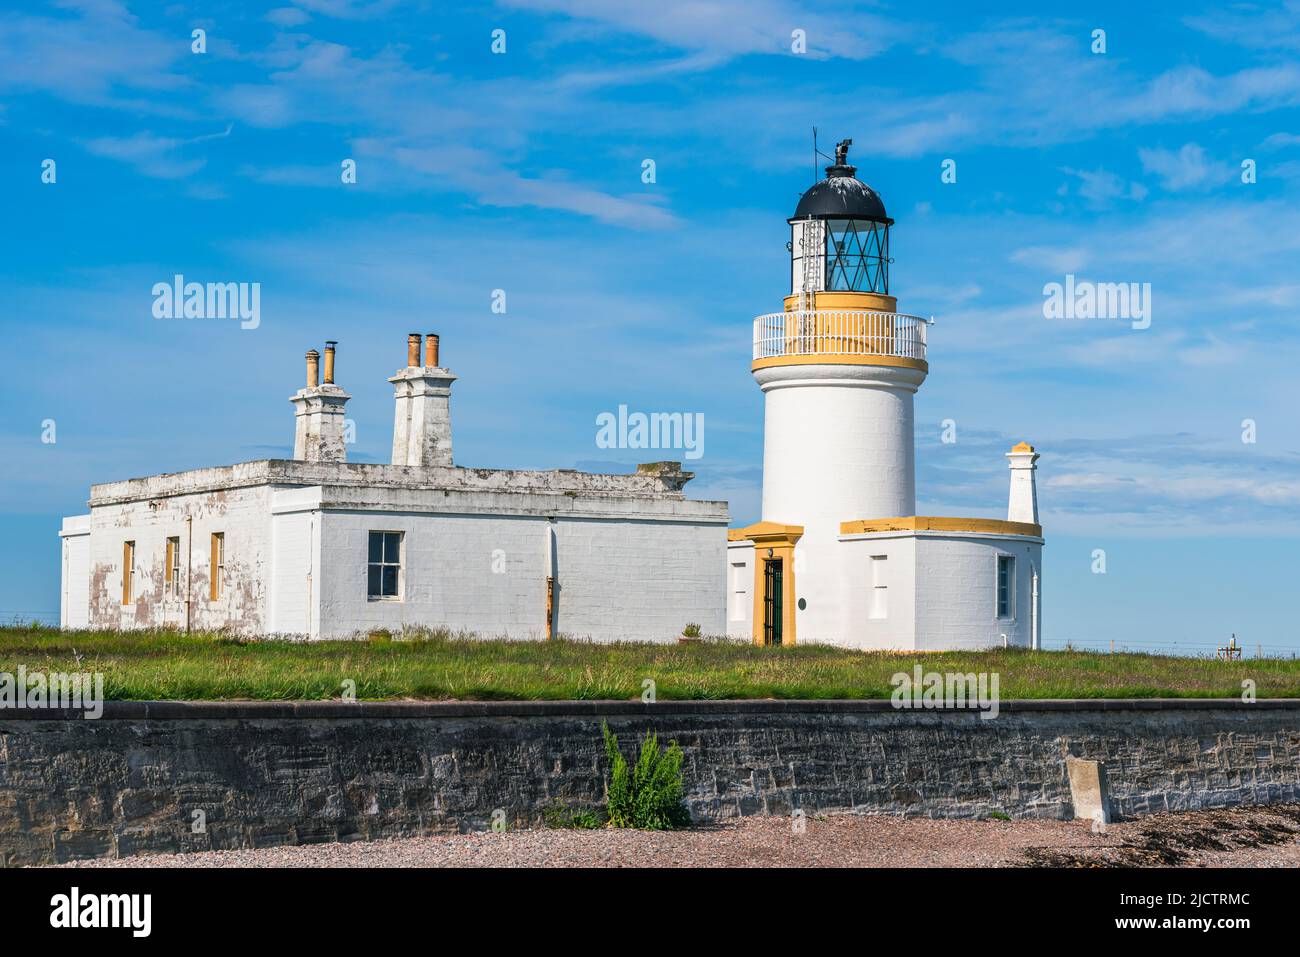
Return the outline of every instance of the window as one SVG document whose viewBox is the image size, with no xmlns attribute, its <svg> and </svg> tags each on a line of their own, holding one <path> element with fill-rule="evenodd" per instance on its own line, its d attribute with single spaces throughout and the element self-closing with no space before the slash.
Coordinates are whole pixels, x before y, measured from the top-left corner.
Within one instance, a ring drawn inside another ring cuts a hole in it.
<svg viewBox="0 0 1300 957">
<path fill-rule="evenodd" d="M 368 596 L 372 599 L 400 598 L 401 580 L 401 559 L 403 532 L 370 531 L 369 537 L 368 582 Z"/>
<path fill-rule="evenodd" d="M 210 600 L 215 601 L 220 598 L 224 590 L 225 578 L 224 533 L 212 533 L 210 543 Z"/>
<path fill-rule="evenodd" d="M 827 220 L 825 290 L 862 291 L 888 293 L 888 230 L 886 225 L 867 220 L 843 219 Z"/>
<path fill-rule="evenodd" d="M 171 597 L 178 595 L 180 588 L 180 566 L 179 551 L 180 540 L 179 536 L 166 538 L 165 577 L 165 594 Z"/>
<path fill-rule="evenodd" d="M 887 618 L 888 609 L 887 604 L 887 586 L 885 578 L 887 556 L 881 555 L 871 556 L 871 593 L 868 618 L 873 619 L 883 619 Z"/>
<path fill-rule="evenodd" d="M 996 588 L 997 618 L 1013 618 L 1015 601 L 1015 558 L 1007 555 L 999 555 L 997 559 L 997 581 Z"/>
<path fill-rule="evenodd" d="M 135 548 L 135 541 L 126 541 L 123 547 L 122 605 L 129 605 L 133 599 L 133 583 Z"/>
<path fill-rule="evenodd" d="M 746 562 L 731 562 L 731 574 L 731 603 L 730 620 L 743 620 L 746 616 L 747 581 L 749 577 L 749 570 Z"/>
</svg>

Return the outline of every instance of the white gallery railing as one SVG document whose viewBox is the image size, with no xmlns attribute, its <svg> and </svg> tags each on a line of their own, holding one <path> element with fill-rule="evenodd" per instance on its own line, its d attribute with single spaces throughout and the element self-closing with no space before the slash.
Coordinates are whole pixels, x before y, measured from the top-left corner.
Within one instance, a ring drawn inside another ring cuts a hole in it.
<svg viewBox="0 0 1300 957">
<path fill-rule="evenodd" d="M 776 313 L 759 316 L 754 321 L 754 359 L 804 355 L 876 355 L 925 360 L 927 320 L 916 316 L 889 312 L 810 310 Z"/>
</svg>

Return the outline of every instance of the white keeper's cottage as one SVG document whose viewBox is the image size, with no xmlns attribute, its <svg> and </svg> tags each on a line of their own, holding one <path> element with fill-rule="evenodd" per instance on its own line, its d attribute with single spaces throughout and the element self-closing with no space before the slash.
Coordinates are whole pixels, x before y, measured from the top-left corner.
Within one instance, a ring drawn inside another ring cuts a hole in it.
<svg viewBox="0 0 1300 957">
<path fill-rule="evenodd" d="M 650 463 L 627 475 L 465 468 L 452 464 L 450 392 L 455 376 L 440 363 L 438 336 L 408 335 L 406 365 L 388 379 L 396 393 L 391 465 L 347 463 L 343 412 L 350 395 L 335 383 L 336 342 L 307 354 L 306 386 L 291 397 L 296 423 L 294 456 L 93 485 L 87 514 L 63 520 L 61 621 L 64 627 L 218 629 L 327 639 L 407 626 L 444 626 L 489 637 L 675 640 L 686 623 L 764 644 L 827 643 L 874 649 L 942 649 L 1040 645 L 1042 544 L 1034 481 L 1038 453 L 1024 442 L 1010 449 L 1011 499 L 1006 520 L 915 516 L 913 396 L 928 375 L 925 320 L 898 312 L 889 288 L 889 220 L 878 194 L 856 178 L 843 141 L 826 178 L 805 192 L 790 222 L 791 276 L 783 311 L 755 318 L 752 373 L 766 397 L 762 521 L 729 532 L 727 503 L 686 499 L 682 487 L 694 476 L 675 462 Z"/>
<path fill-rule="evenodd" d="M 687 500 L 681 489 L 693 476 L 674 462 L 650 463 L 627 475 L 466 468 L 453 466 L 449 401 L 453 374 L 440 365 L 438 336 L 429 336 L 409 335 L 406 366 L 389 378 L 396 391 L 392 465 L 348 463 L 344 438 L 344 407 L 350 396 L 335 383 L 335 343 L 326 346 L 322 379 L 317 352 L 307 353 L 307 385 L 291 398 L 296 413 L 295 459 L 257 461 L 92 486 L 89 514 L 64 519 L 62 621 L 64 627 L 230 629 L 245 633 L 337 638 L 371 630 L 430 625 L 524 639 L 566 634 L 602 640 L 674 638 L 689 621 L 716 635 L 725 629 L 721 589 L 728 518 L 727 503 Z"/>
</svg>

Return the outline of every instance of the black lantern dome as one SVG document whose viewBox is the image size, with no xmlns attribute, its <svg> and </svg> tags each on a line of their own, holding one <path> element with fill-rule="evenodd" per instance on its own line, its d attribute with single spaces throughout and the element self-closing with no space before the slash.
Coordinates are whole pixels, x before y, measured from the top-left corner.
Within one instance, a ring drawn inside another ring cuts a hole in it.
<svg viewBox="0 0 1300 957">
<path fill-rule="evenodd" d="M 826 167 L 827 178 L 815 184 L 802 195 L 790 223 L 794 231 L 791 243 L 794 291 L 850 291 L 889 294 L 889 227 L 893 224 L 877 191 L 856 178 L 856 167 L 847 164 L 847 151 L 853 140 L 847 138 L 836 145 L 834 165 Z"/>
<path fill-rule="evenodd" d="M 844 162 L 850 141 L 845 141 L 837 147 L 837 163 L 826 168 L 827 178 L 815 184 L 802 195 L 793 218 L 850 218 L 892 225 L 893 220 L 888 217 L 883 202 L 877 192 L 855 177 L 857 168 Z"/>
</svg>

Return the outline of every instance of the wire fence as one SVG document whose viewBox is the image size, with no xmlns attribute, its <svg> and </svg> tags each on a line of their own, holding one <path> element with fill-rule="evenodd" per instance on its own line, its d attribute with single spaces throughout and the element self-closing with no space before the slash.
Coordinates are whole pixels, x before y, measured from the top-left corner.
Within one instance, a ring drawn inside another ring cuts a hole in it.
<svg viewBox="0 0 1300 957">
<path fill-rule="evenodd" d="M 5 610 L 0 609 L 0 623 L 10 626 L 27 625 L 34 622 L 53 627 L 58 627 L 60 620 L 60 611 L 39 611 Z"/>
<path fill-rule="evenodd" d="M 1132 640 L 1043 638 L 1043 650 L 1071 650 L 1110 653 L 1145 653 L 1195 657 L 1214 657 L 1229 644 L 1229 639 L 1172 639 Z M 1266 642 L 1250 642 L 1237 637 L 1236 647 L 1241 658 L 1282 658 L 1295 659 L 1300 652 L 1300 645 L 1292 643 Z"/>
</svg>

